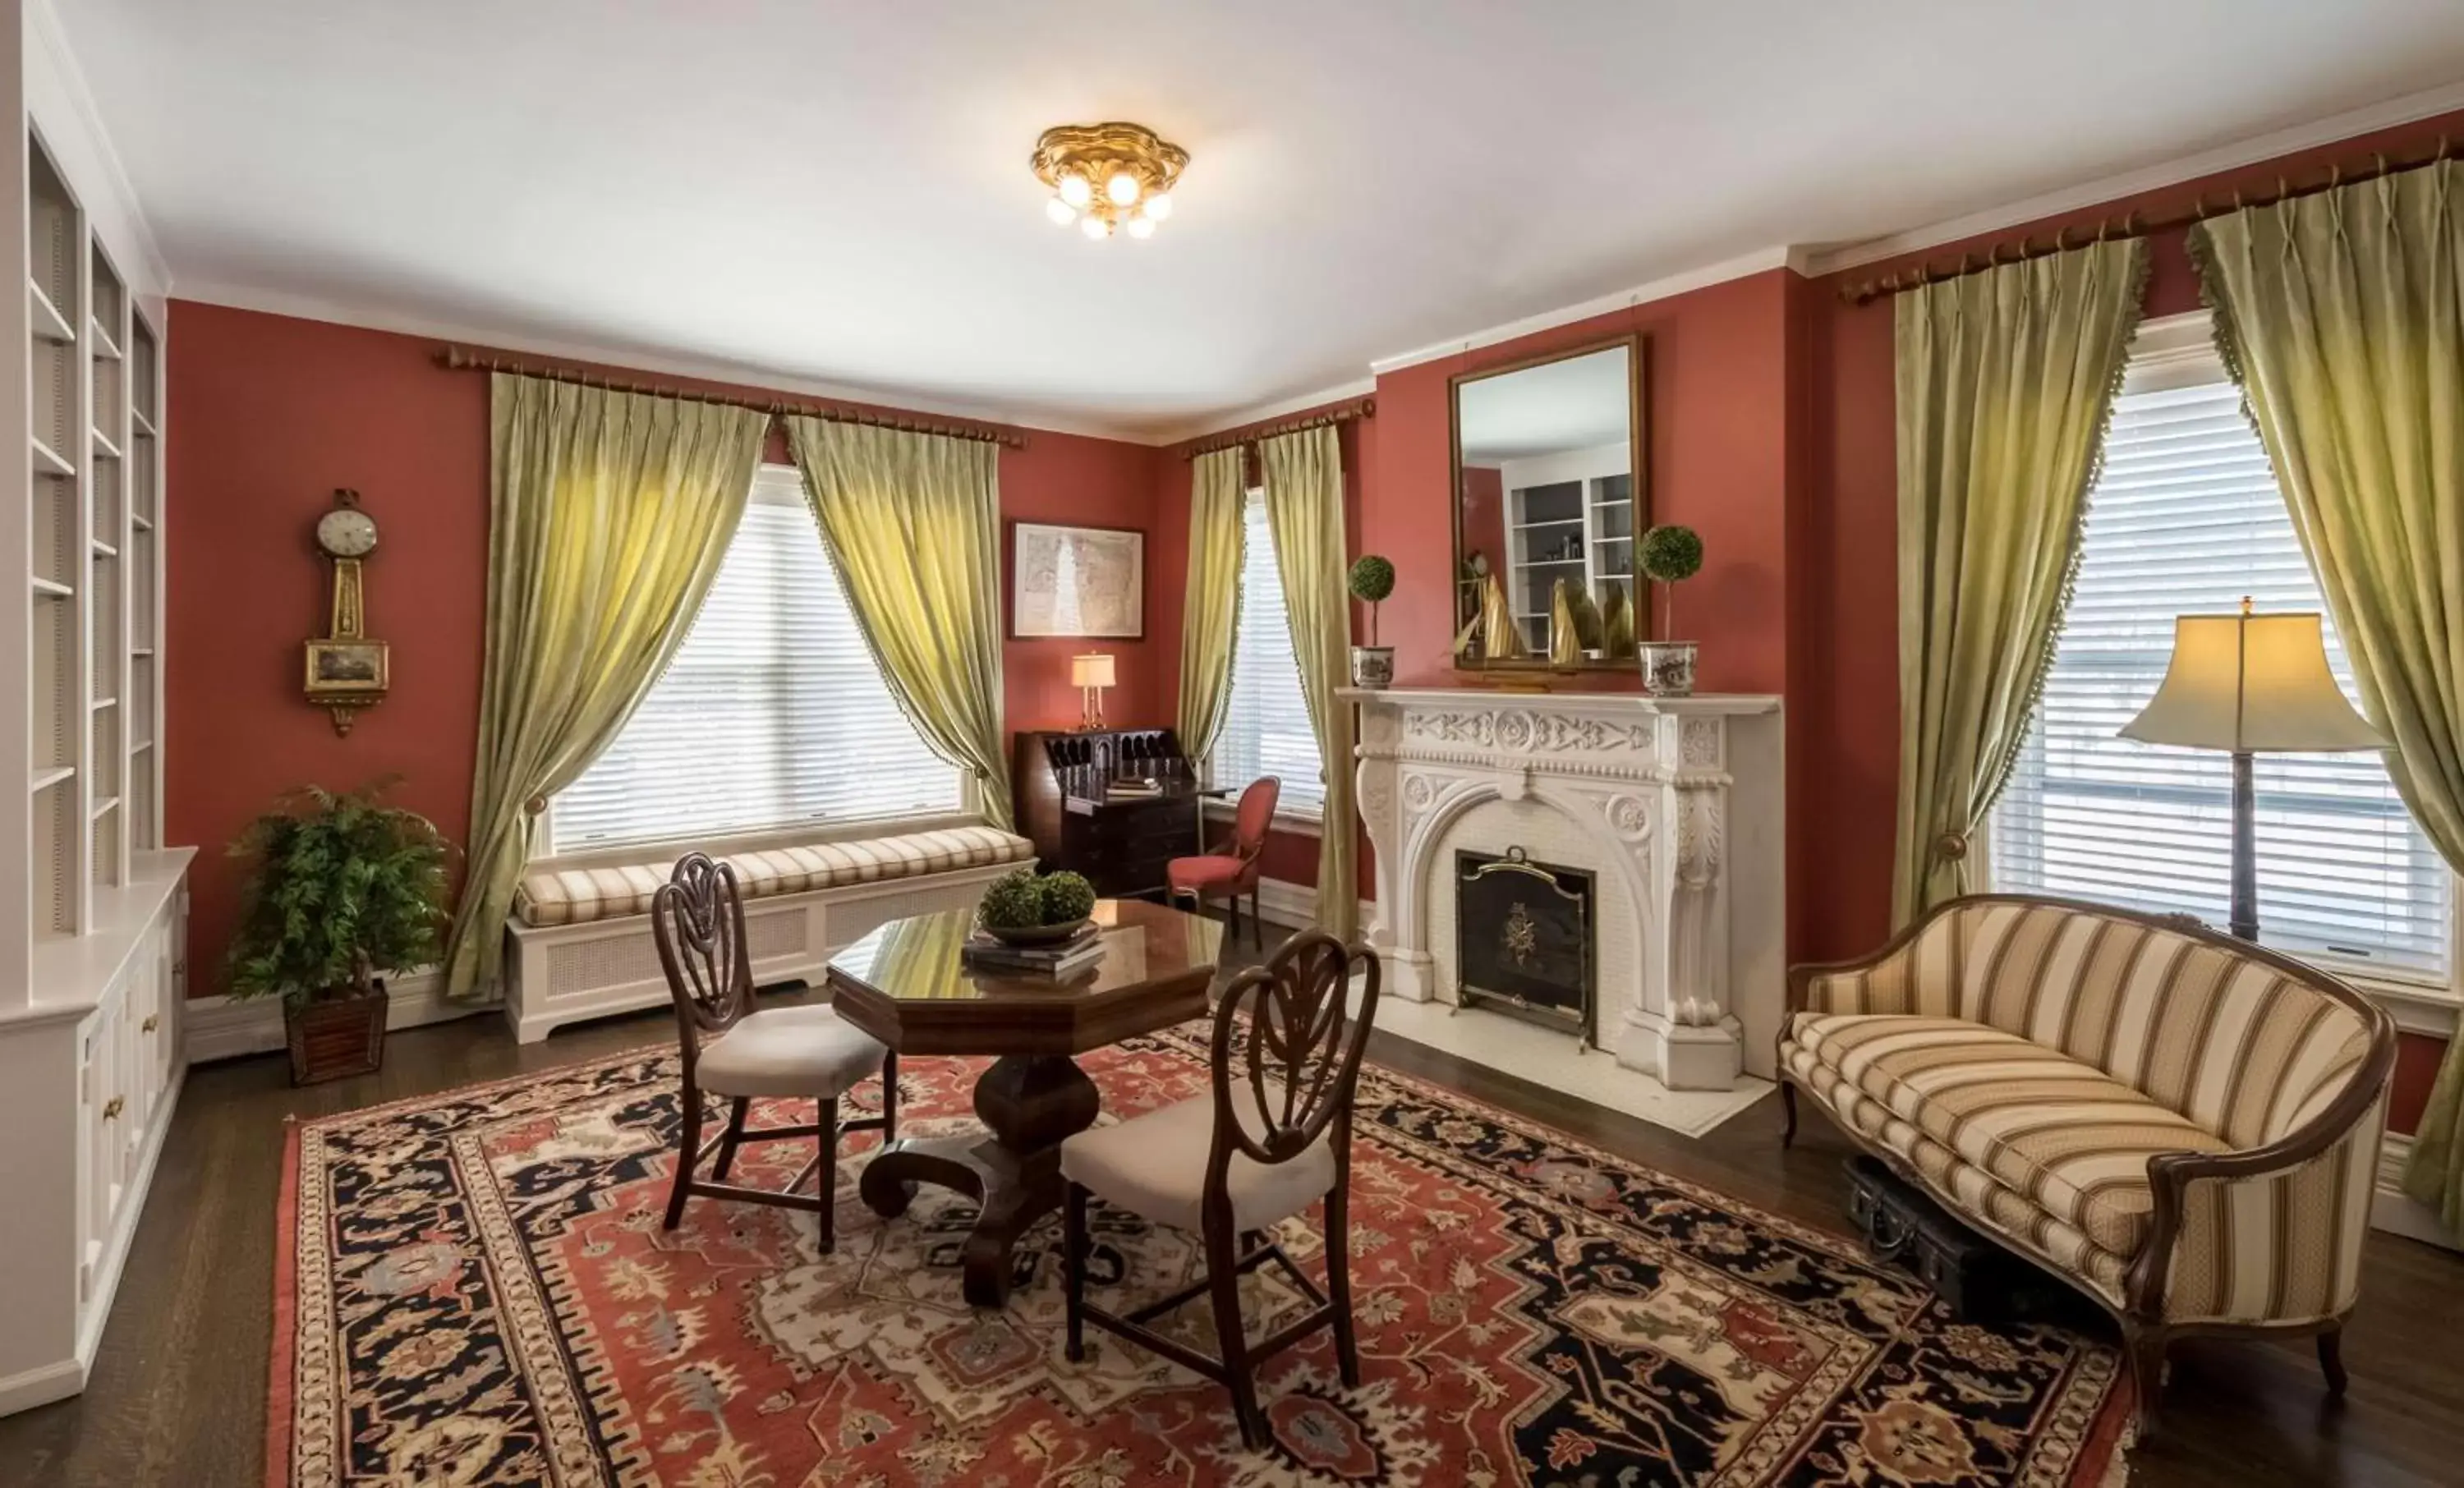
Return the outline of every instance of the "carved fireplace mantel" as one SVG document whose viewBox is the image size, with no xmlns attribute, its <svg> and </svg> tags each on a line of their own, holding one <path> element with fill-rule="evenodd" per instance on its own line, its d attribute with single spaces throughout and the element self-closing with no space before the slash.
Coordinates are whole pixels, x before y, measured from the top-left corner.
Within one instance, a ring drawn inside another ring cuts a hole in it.
<svg viewBox="0 0 2464 1488">
<path fill-rule="evenodd" d="M 1768 1077 L 1784 995 L 1783 746 L 1779 698 L 1739 695 L 1657 698 L 1638 693 L 1521 693 L 1456 689 L 1341 691 L 1359 708 L 1358 808 L 1375 850 L 1377 915 L 1370 934 L 1388 959 L 1388 992 L 1415 1001 L 1455 1001 L 1453 949 L 1434 933 L 1455 847 L 1504 852 L 1510 837 L 1544 829 L 1595 859 L 1598 895 L 1632 909 L 1598 916 L 1597 1039 L 1623 1065 L 1654 1076 L 1672 1089 L 1728 1089 L 1743 1069 Z"/>
</svg>

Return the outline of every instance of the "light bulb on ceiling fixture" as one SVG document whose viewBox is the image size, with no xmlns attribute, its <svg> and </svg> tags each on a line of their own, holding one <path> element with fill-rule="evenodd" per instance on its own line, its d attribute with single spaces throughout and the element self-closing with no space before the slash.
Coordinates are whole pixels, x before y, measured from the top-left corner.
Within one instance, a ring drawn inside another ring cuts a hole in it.
<svg viewBox="0 0 2464 1488">
<path fill-rule="evenodd" d="M 1078 215 L 1075 209 L 1059 197 L 1048 198 L 1045 208 L 1048 219 L 1057 225 L 1066 227 L 1074 221 Z"/>
<path fill-rule="evenodd" d="M 1142 205 L 1141 211 L 1145 217 L 1159 222 L 1171 216 L 1173 203 L 1169 193 L 1159 192 L 1148 197 Z"/>
<path fill-rule="evenodd" d="M 1132 238 L 1142 239 L 1152 237 L 1155 231 L 1155 224 L 1151 218 L 1141 216 L 1132 218 L 1127 225 L 1127 231 Z"/>
<path fill-rule="evenodd" d="M 1091 184 L 1083 176 L 1073 173 L 1062 175 L 1058 183 L 1058 193 L 1062 202 L 1073 208 L 1083 209 L 1092 199 Z"/>
<path fill-rule="evenodd" d="M 1115 206 L 1128 207 L 1137 203 L 1141 190 L 1141 185 L 1135 177 L 1125 171 L 1112 174 L 1107 185 L 1107 195 Z"/>
<path fill-rule="evenodd" d="M 1091 214 L 1080 219 L 1080 226 L 1083 233 L 1091 240 L 1101 240 L 1110 236 L 1111 230 L 1111 224 L 1100 218 Z"/>
</svg>

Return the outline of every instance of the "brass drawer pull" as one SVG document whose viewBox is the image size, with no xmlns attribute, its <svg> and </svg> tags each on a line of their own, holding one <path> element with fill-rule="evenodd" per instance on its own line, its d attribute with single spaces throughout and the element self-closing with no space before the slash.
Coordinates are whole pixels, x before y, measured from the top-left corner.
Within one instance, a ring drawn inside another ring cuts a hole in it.
<svg viewBox="0 0 2464 1488">
<path fill-rule="evenodd" d="M 148 1015 L 143 1021 L 141 1025 L 141 1031 L 144 1033 L 151 1033 L 157 1030 L 160 1021 L 159 1015 Z"/>
<path fill-rule="evenodd" d="M 124 1097 L 115 1096 L 108 1101 L 101 1113 L 103 1121 L 114 1120 L 121 1114 L 125 1106 Z"/>
</svg>

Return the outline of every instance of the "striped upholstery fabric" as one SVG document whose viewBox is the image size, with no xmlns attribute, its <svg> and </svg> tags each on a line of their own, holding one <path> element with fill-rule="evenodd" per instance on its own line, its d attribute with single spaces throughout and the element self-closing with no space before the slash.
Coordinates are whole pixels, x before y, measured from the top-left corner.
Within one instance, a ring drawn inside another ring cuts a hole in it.
<svg viewBox="0 0 2464 1488">
<path fill-rule="evenodd" d="M 2167 1277 L 2164 1303 L 2167 1321 L 2277 1322 L 2306 1321 L 2338 1315 L 2351 1306 L 2358 1291 L 2362 1253 L 2375 1190 L 2386 1110 L 2384 1092 L 2379 1103 L 2343 1139 L 2297 1168 L 2237 1179 L 2199 1179 L 2189 1186 L 2182 1232 Z"/>
<path fill-rule="evenodd" d="M 2259 1145 L 2296 1128 L 2340 1093 L 2365 1055 L 2370 1032 L 2361 1015 L 2271 967 L 2169 930 L 2061 906 L 1987 901 L 1951 907 L 1880 967 L 1850 975 L 1816 978 L 1809 1005 L 1817 1011 L 1910 1013 L 1963 1018 L 2020 1036 L 2083 1061 L 2238 1148 Z"/>
<path fill-rule="evenodd" d="M 2123 1306 L 2123 1275 L 2148 1238 L 2153 1199 L 2146 1161 L 2160 1151 L 2243 1152 L 2289 1136 L 2330 1106 L 2363 1069 L 2373 1032 L 2366 1018 L 2313 984 L 2260 961 L 2170 930 L 2068 905 L 1981 899 L 1947 906 L 1898 950 L 1870 966 L 1812 976 L 1779 1048 L 1783 1070 L 1850 1127 L 1903 1158 L 1944 1199 Z M 2191 1184 L 2160 1302 L 2166 1322 L 2301 1323 L 2341 1314 L 2353 1299 L 2385 1114 L 2381 1105 L 2323 1154 L 2290 1169 Z"/>
<path fill-rule="evenodd" d="M 2156 1151 L 2225 1151 L 2227 1143 L 2087 1065 L 2009 1033 L 1960 1020 L 1899 1015 L 1806 1015 L 1799 1018 L 1795 1039 L 1816 1061 L 1968 1163 L 2120 1258 L 2135 1256 L 2145 1239 L 2153 1201 L 2145 1164 Z"/>
<path fill-rule="evenodd" d="M 1801 1085 L 1849 1127 L 1904 1157 L 1935 1192 L 1956 1205 L 1964 1214 L 2068 1273 L 2082 1277 L 2117 1306 L 2122 1302 L 2127 1260 L 2091 1243 L 2084 1235 L 2040 1209 L 1861 1093 L 1837 1073 L 1821 1064 L 1810 1051 L 1794 1047 L 1787 1051 L 1788 1068 Z"/>
<path fill-rule="evenodd" d="M 749 899 L 1024 861 L 1034 856 L 1030 840 L 996 828 L 971 825 L 876 839 L 759 850 L 724 858 L 735 869 L 742 895 Z M 668 881 L 670 863 L 542 872 L 527 875 L 517 889 L 514 912 L 522 925 L 535 927 L 577 924 L 649 913 L 657 888 Z"/>
</svg>

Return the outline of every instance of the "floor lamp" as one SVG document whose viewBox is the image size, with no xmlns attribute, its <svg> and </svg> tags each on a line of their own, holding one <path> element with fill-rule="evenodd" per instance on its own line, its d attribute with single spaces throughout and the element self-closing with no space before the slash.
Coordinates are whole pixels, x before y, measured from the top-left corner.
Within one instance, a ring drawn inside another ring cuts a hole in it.
<svg viewBox="0 0 2464 1488">
<path fill-rule="evenodd" d="M 2253 756 L 2257 752 L 2337 752 L 2387 748 L 2387 740 L 2352 708 L 2331 674 L 2324 651 L 2321 620 L 2318 612 L 2256 615 L 2246 597 L 2237 615 L 2179 615 L 2169 667 L 2155 695 L 2120 733 L 2139 742 L 2231 752 L 2233 762 L 2231 931 L 2251 942 L 2258 938 Z"/>
</svg>

